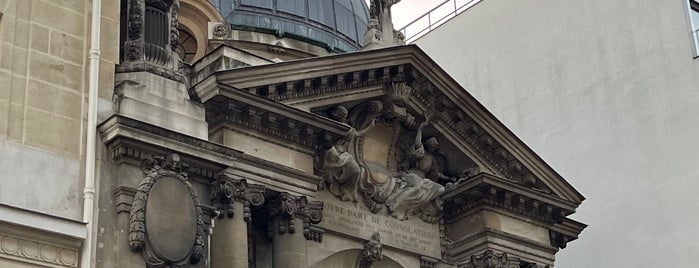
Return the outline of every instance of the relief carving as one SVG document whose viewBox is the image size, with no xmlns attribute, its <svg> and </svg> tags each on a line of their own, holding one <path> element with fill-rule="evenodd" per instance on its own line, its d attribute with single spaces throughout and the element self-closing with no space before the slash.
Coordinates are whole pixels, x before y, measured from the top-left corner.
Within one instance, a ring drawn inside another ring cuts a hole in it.
<svg viewBox="0 0 699 268">
<path fill-rule="evenodd" d="M 138 186 L 131 210 L 128 238 L 130 249 L 135 252 L 141 252 L 148 267 L 162 267 L 168 265 L 182 265 L 188 260 L 193 264 L 197 263 L 203 258 L 205 229 L 203 216 L 197 195 L 189 182 L 182 163 L 178 155 L 174 154 L 166 158 L 157 157 L 152 161 L 146 161 L 143 166 L 146 176 Z M 180 243 L 172 244 L 168 237 L 170 231 L 181 231 Z M 177 192 L 188 196 L 174 196 Z M 176 222 L 173 218 L 179 218 Z"/>
<path fill-rule="evenodd" d="M 458 266 L 461 268 L 519 268 L 519 261 L 513 261 L 509 260 L 506 253 L 498 254 L 495 253 L 491 250 L 486 250 L 483 254 L 477 255 L 472 255 L 470 261 L 464 265 Z"/>
<path fill-rule="evenodd" d="M 363 248 L 359 255 L 358 264 L 358 268 L 369 268 L 374 263 L 379 261 L 383 258 L 382 251 L 382 245 L 380 239 L 380 233 L 374 233 L 371 238 L 371 239 L 367 241 L 363 244 Z"/>
<path fill-rule="evenodd" d="M 385 156 L 391 159 L 381 167 L 375 161 L 371 163 L 364 160 L 364 136 L 375 127 L 379 120 L 384 128 L 391 128 L 394 136 L 399 136 L 403 129 L 413 126 L 415 118 L 404 110 L 411 90 L 405 83 L 391 83 L 388 87 L 390 92 L 385 101 L 370 101 L 355 107 L 349 116 L 346 108 L 340 106 L 327 110 L 328 117 L 339 122 L 352 126 L 346 138 L 338 141 L 320 154 L 316 168 L 325 179 L 330 192 L 342 201 L 363 202 L 370 211 L 378 214 L 385 206 L 391 216 L 404 221 L 416 215 L 428 223 L 437 223 L 442 201 L 438 198 L 446 189 L 436 181 L 440 179 L 454 180 L 441 172 L 440 165 L 436 159 L 436 149 L 438 144 L 435 137 L 423 142 L 422 131 L 429 123 L 430 116 L 419 126 L 414 140 L 401 151 L 391 151 L 387 154 L 400 153 L 400 157 Z M 405 164 L 400 169 L 392 171 L 388 168 L 399 166 L 389 163 L 397 159 L 405 159 Z M 398 146 L 396 141 L 391 147 Z"/>
<path fill-rule="evenodd" d="M 349 143 L 357 138 L 362 136 L 376 124 L 373 119 L 369 125 L 358 131 L 354 128 L 351 128 L 345 139 L 340 139 L 328 149 L 323 154 L 322 160 L 318 169 L 321 171 L 321 175 L 326 177 L 329 184 L 328 191 L 343 201 L 357 202 L 358 198 L 357 193 L 358 180 L 363 172 L 367 172 L 360 167 L 354 157 L 348 150 Z M 330 110 L 329 115 L 330 118 L 339 122 L 348 123 L 348 110 L 341 105 Z"/>
</svg>

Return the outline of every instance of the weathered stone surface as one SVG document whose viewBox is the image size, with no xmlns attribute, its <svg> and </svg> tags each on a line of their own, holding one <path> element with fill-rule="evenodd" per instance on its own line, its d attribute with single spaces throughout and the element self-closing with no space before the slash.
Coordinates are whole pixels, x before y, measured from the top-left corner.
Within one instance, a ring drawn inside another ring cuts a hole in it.
<svg viewBox="0 0 699 268">
<path fill-rule="evenodd" d="M 156 182 L 151 190 L 146 207 L 146 228 L 150 245 L 163 257 L 171 261 L 178 261 L 184 259 L 189 253 L 195 240 L 196 232 L 196 224 L 195 207 L 193 201 L 189 196 L 189 192 L 186 186 L 177 179 L 169 177 L 165 177 Z"/>
<path fill-rule="evenodd" d="M 324 220 L 318 225 L 322 228 L 324 228 L 329 232 L 350 236 L 360 239 L 368 239 L 375 233 L 379 233 L 381 237 L 381 241 L 383 245 L 434 258 L 441 258 L 440 239 L 439 224 L 429 224 L 417 218 L 405 221 L 401 221 L 390 216 L 385 213 L 374 214 L 360 203 L 355 204 L 340 201 L 327 192 L 320 192 L 318 199 L 324 202 L 323 216 Z"/>
</svg>

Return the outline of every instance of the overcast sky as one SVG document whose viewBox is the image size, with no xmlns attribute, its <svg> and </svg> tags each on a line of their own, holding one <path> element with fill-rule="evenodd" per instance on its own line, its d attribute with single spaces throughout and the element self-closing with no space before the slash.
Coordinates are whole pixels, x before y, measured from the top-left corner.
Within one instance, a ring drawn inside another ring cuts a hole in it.
<svg viewBox="0 0 699 268">
<path fill-rule="evenodd" d="M 400 29 L 408 23 L 425 14 L 433 8 L 445 2 L 447 0 L 401 0 L 398 4 L 394 5 L 392 9 L 393 22 L 396 29 Z M 436 17 L 449 12 L 453 12 L 453 1 L 465 2 L 462 0 L 451 0 L 450 3 L 437 10 L 434 14 Z M 368 4 L 370 0 L 365 0 Z"/>
</svg>

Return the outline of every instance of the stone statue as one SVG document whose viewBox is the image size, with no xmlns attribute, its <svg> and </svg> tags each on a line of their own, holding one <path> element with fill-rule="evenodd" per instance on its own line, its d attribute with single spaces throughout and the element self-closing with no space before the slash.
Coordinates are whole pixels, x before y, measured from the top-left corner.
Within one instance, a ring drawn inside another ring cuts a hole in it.
<svg viewBox="0 0 699 268">
<path fill-rule="evenodd" d="M 415 138 L 415 142 L 411 147 L 409 154 L 409 159 L 411 159 L 411 165 L 407 172 L 402 173 L 397 179 L 399 184 L 398 188 L 393 192 L 386 203 L 391 214 L 398 219 L 407 219 L 414 214 L 417 210 L 422 209 L 426 206 L 431 206 L 427 211 L 434 213 L 438 212 L 441 207 L 441 201 L 438 197 L 445 191 L 444 187 L 435 181 L 440 178 L 440 174 L 436 161 L 430 153 L 435 149 L 437 144 L 435 138 L 433 142 L 428 142 L 428 147 L 430 151 L 426 151 L 422 141 L 422 131 L 429 123 L 431 114 L 428 114 L 425 121 L 419 127 Z"/>
<path fill-rule="evenodd" d="M 367 27 L 368 27 L 365 37 L 365 41 L 364 48 L 380 46 L 380 47 L 404 44 L 404 37 L 401 33 L 394 30 L 392 21 L 391 8 L 394 4 L 397 4 L 401 0 L 371 0 L 370 3 L 370 11 L 369 9 L 370 17 Z"/>
<path fill-rule="evenodd" d="M 408 152 L 409 168 L 408 172 L 417 174 L 418 176 L 429 179 L 437 183 L 440 179 L 447 181 L 454 181 L 456 180 L 442 173 L 441 169 L 441 165 L 437 158 L 436 152 L 439 145 L 438 140 L 434 137 L 429 138 L 423 144 L 422 139 L 422 134 L 423 130 L 429 123 L 432 114 L 427 114 L 426 119 L 418 128 L 415 140 Z"/>
<path fill-rule="evenodd" d="M 363 135 L 375 125 L 375 121 L 371 121 L 369 125 L 358 131 L 354 128 L 350 128 L 346 138 L 338 141 L 332 146 L 324 152 L 319 168 L 322 172 L 329 186 L 329 191 L 343 201 L 357 201 L 357 181 L 365 170 L 361 168 L 356 160 L 347 149 L 348 144 L 356 138 Z M 347 123 L 348 110 L 341 105 L 330 110 L 329 115 L 330 118 L 339 122 Z"/>
</svg>

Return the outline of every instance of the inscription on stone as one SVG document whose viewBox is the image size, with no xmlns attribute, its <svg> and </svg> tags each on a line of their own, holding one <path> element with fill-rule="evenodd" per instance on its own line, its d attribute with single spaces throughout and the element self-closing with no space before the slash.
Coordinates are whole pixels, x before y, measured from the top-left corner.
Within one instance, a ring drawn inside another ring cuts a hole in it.
<svg viewBox="0 0 699 268">
<path fill-rule="evenodd" d="M 195 207 L 192 199 L 185 184 L 174 178 L 169 177 L 165 177 L 156 182 L 151 190 L 146 207 L 146 229 L 151 246 L 163 257 L 170 261 L 179 261 L 185 258 L 193 246 L 196 234 L 196 226 Z"/>
<path fill-rule="evenodd" d="M 435 258 L 441 258 L 440 239 L 439 228 L 437 224 L 428 224 L 416 218 L 409 220 L 401 221 L 394 218 L 381 212 L 376 214 L 371 212 L 360 204 L 356 206 L 352 203 L 340 202 L 329 196 L 325 199 L 322 195 L 319 197 L 324 199 L 324 217 L 319 226 L 327 230 L 364 239 L 368 239 L 376 232 L 380 233 L 382 244 L 391 247 Z"/>
</svg>

